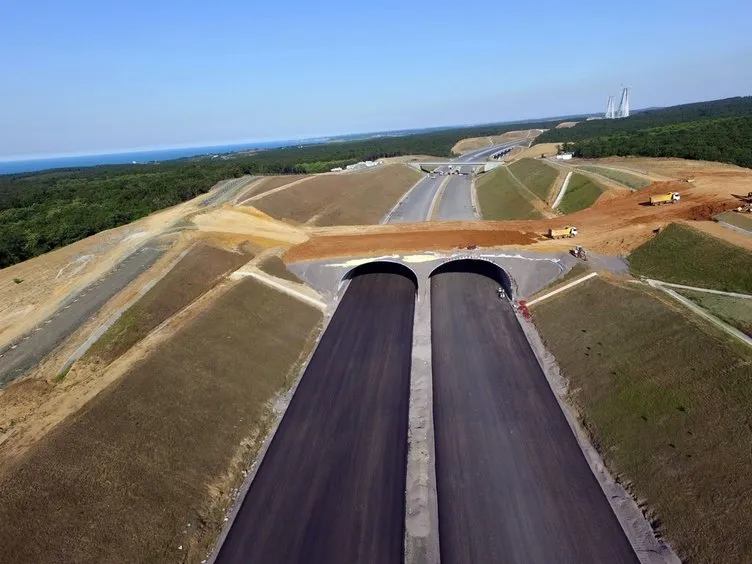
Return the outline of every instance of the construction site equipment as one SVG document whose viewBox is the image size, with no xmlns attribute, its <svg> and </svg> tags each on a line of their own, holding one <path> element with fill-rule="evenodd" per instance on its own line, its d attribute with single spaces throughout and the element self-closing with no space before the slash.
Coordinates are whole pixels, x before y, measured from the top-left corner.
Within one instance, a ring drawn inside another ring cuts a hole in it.
<svg viewBox="0 0 752 564">
<path fill-rule="evenodd" d="M 560 229 L 549 229 L 548 236 L 553 239 L 564 238 L 571 238 L 576 236 L 578 232 L 576 227 L 571 226 L 567 226 Z"/>
<path fill-rule="evenodd" d="M 745 213 L 752 213 L 752 203 L 748 203 L 743 206 L 740 206 L 735 209 L 736 212 Z"/>
<path fill-rule="evenodd" d="M 575 248 L 570 251 L 573 256 L 584 261 L 588 261 L 588 257 L 587 254 L 585 250 L 582 246 L 576 246 Z"/>
<path fill-rule="evenodd" d="M 659 205 L 678 202 L 680 199 L 680 194 L 677 192 L 671 192 L 650 197 L 650 205 Z"/>
</svg>

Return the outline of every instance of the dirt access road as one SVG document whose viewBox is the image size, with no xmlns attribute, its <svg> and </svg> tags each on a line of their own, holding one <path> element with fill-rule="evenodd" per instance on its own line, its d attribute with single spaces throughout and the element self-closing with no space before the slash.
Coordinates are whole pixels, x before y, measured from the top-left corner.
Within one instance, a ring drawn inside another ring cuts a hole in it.
<svg viewBox="0 0 752 564">
<path fill-rule="evenodd" d="M 415 286 L 412 280 L 400 274 L 378 272 L 354 277 L 310 362 L 218 556 L 217 563 L 271 562 L 336 564 L 401 562 L 403 546 L 409 390 Z"/>
<path fill-rule="evenodd" d="M 434 415 L 441 560 L 443 564 L 478 562 L 637 563 L 637 559 L 597 481 L 587 463 L 507 300 L 496 298 L 498 283 L 484 275 L 464 272 L 447 272 L 434 275 L 431 287 Z"/>
<path fill-rule="evenodd" d="M 63 303 L 58 311 L 28 334 L 0 351 L 0 387 L 4 386 L 36 365 L 61 342 L 80 327 L 111 298 L 117 294 L 131 282 L 155 263 L 165 252 L 164 247 L 156 244 L 147 244 L 129 256 L 101 278 L 88 286 L 67 302 Z"/>
</svg>

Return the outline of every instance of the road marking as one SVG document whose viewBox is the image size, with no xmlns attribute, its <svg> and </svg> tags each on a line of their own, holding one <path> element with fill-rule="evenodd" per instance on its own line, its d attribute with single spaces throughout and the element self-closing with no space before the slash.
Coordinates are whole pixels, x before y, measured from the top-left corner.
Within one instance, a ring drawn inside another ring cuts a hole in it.
<svg viewBox="0 0 752 564">
<path fill-rule="evenodd" d="M 594 277 L 599 274 L 596 272 L 592 272 L 569 283 L 568 283 L 561 287 L 535 299 L 527 303 L 528 307 L 540 302 L 548 298 L 558 294 L 570 288 Z"/>
<path fill-rule="evenodd" d="M 408 198 L 411 194 L 417 187 L 419 185 L 425 181 L 430 179 L 429 175 L 424 175 L 421 179 L 416 182 L 400 199 L 381 221 L 381 224 L 389 223 L 393 215 Z"/>
<path fill-rule="evenodd" d="M 436 192 L 429 208 L 428 213 L 426 217 L 426 221 L 431 221 L 434 217 L 439 202 L 442 196 L 446 186 L 451 179 L 451 176 L 447 176 L 442 182 Z"/>
<path fill-rule="evenodd" d="M 251 277 L 265 284 L 317 308 L 323 311 L 327 310 L 327 305 L 321 300 L 308 295 L 302 292 L 275 280 L 270 276 L 264 274 L 260 271 L 250 270 L 240 270 L 233 272 L 230 276 L 231 280 L 243 277 Z"/>
</svg>

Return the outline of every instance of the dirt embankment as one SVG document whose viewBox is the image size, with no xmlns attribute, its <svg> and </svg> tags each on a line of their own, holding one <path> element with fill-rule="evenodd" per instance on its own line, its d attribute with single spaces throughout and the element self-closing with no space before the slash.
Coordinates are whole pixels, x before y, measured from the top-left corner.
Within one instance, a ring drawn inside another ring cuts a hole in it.
<svg viewBox="0 0 752 564">
<path fill-rule="evenodd" d="M 418 171 L 404 165 L 397 164 L 381 166 L 371 170 L 314 177 L 306 181 L 253 201 L 253 205 L 270 216 L 298 224 L 307 223 L 317 225 L 353 225 L 378 223 L 395 204 L 422 176 Z"/>
<path fill-rule="evenodd" d="M 579 123 L 579 122 L 574 121 L 571 121 L 567 122 L 563 122 L 559 123 L 556 127 L 556 129 L 570 128 L 573 127 Z"/>
<path fill-rule="evenodd" d="M 249 278 L 233 285 L 175 335 L 150 350 L 146 345 L 126 373 L 77 413 L 45 436 L 0 476 L 0 562 L 37 563 L 57 558 L 72 562 L 201 561 L 213 545 L 232 494 L 266 434 L 274 416 L 269 406 L 280 392 L 288 388 L 311 344 L 322 315 L 319 311 Z"/>
<path fill-rule="evenodd" d="M 671 222 L 706 220 L 713 210 L 725 208 L 733 198 L 701 184 L 670 181 L 655 183 L 639 192 L 599 199 L 592 207 L 566 216 L 542 220 L 486 222 L 438 222 L 393 226 L 375 226 L 368 228 L 339 228 L 310 230 L 311 240 L 288 250 L 284 258 L 289 261 L 360 254 L 372 255 L 380 252 L 451 249 L 469 245 L 490 246 L 513 246 L 530 245 L 544 249 L 548 248 L 563 249 L 572 246 L 570 239 L 551 240 L 544 236 L 548 229 L 574 225 L 579 229 L 577 243 L 600 253 L 612 255 L 626 254 L 652 237 L 654 230 Z M 670 191 L 678 191 L 683 195 L 680 203 L 661 206 L 649 206 L 649 196 Z"/>
<path fill-rule="evenodd" d="M 452 148 L 452 153 L 456 154 L 460 154 L 485 148 L 493 145 L 528 137 L 533 137 L 538 135 L 544 130 L 534 129 L 529 130 L 512 131 L 499 135 L 464 139 L 457 142 Z"/>
</svg>

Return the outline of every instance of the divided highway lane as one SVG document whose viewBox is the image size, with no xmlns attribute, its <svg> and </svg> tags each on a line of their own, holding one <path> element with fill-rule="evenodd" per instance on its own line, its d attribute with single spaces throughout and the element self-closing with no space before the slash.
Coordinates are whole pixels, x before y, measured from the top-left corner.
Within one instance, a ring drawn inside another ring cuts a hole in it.
<svg viewBox="0 0 752 564">
<path fill-rule="evenodd" d="M 399 274 L 376 273 L 357 276 L 351 282 L 311 360 L 216 560 L 220 563 L 319 563 L 336 564 L 401 562 L 403 548 L 409 390 L 415 286 L 411 280 Z"/>
<path fill-rule="evenodd" d="M 435 218 L 441 220 L 470 220 L 477 219 L 473 209 L 472 198 L 472 178 L 468 176 L 451 176 L 443 192 Z"/>
<path fill-rule="evenodd" d="M 594 475 L 590 469 L 518 323 L 508 301 L 496 297 L 497 283 L 477 273 L 439 273 L 432 278 L 432 340 L 437 478 L 441 564 L 480 562 L 531 563 L 637 563 L 636 557 Z"/>
<path fill-rule="evenodd" d="M 390 216 L 388 223 L 410 223 L 426 221 L 433 200 L 442 182 L 447 177 L 437 176 L 433 178 L 427 176 L 412 188 L 408 194 L 397 206 Z"/>
</svg>

